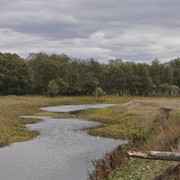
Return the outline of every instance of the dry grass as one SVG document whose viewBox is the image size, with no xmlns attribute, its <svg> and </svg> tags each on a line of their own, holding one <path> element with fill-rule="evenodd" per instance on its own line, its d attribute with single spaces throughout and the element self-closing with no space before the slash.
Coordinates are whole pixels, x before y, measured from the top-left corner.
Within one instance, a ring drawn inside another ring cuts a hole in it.
<svg viewBox="0 0 180 180">
<path fill-rule="evenodd" d="M 136 100 L 114 107 L 106 109 L 106 118 L 101 118 L 100 114 L 101 110 L 95 110 L 95 114 L 89 116 L 96 120 L 100 119 L 103 123 L 103 120 L 108 123 L 106 126 L 97 128 L 90 130 L 91 133 L 96 134 L 101 134 L 102 136 L 121 137 L 128 137 L 132 139 L 132 143 L 122 148 L 124 149 L 141 150 L 149 150 L 174 151 L 180 152 L 180 98 L 173 99 L 171 98 L 143 98 L 145 99 Z M 112 169 L 110 165 L 107 166 L 107 162 L 111 161 L 112 158 L 107 159 L 107 157 L 111 157 L 114 154 L 109 154 L 109 156 L 107 154 L 104 160 L 105 162 L 106 168 L 109 167 L 108 171 L 110 174 L 106 175 L 107 169 L 104 175 L 100 175 L 101 178 L 109 180 L 132 179 L 132 180 L 143 179 L 149 180 L 152 179 L 162 171 L 162 169 L 166 168 L 173 163 L 158 161 L 154 162 L 149 160 L 136 160 L 136 159 L 120 163 L 116 166 L 117 170 Z M 122 150 L 116 153 L 121 155 L 121 154 Z M 99 167 L 101 172 L 104 167 Z M 116 156 L 112 157 L 116 159 Z"/>
<path fill-rule="evenodd" d="M 160 121 L 160 123 L 156 125 L 155 129 L 154 127 L 154 131 L 155 137 L 154 135 L 149 138 L 147 143 L 146 146 L 149 150 L 155 150 L 172 151 L 179 151 L 180 153 L 179 145 L 180 147 L 180 118 L 169 117 L 171 118 L 168 120 L 164 120 L 164 122 Z"/>
</svg>

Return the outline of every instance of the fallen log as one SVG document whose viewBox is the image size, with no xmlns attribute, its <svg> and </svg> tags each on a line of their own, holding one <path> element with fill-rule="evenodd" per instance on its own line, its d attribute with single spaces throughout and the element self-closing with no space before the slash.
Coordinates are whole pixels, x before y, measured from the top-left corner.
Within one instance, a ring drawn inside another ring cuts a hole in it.
<svg viewBox="0 0 180 180">
<path fill-rule="evenodd" d="M 129 151 L 127 152 L 129 156 L 129 157 L 140 158 L 145 159 L 160 160 L 172 161 L 176 161 L 180 162 L 180 153 L 175 152 L 171 152 L 155 151 L 139 152 L 133 151 Z"/>
</svg>

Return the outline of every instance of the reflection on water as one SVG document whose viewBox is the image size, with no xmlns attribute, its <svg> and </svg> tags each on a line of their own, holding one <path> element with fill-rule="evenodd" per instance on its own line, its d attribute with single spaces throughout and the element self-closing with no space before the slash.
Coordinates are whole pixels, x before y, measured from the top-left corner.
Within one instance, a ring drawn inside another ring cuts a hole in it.
<svg viewBox="0 0 180 180">
<path fill-rule="evenodd" d="M 77 119 L 57 119 L 49 117 L 40 117 L 45 121 L 32 125 L 28 125 L 28 128 L 40 131 L 40 136 L 30 141 L 18 143 L 14 143 L 10 146 L 6 147 L 0 149 L 0 176 L 2 180 L 83 180 L 87 179 L 88 170 L 92 170 L 92 160 L 101 158 L 105 153 L 110 151 L 118 145 L 125 141 L 104 138 L 92 136 L 90 136 L 82 129 L 85 128 L 99 125 L 99 123 L 93 122 Z"/>
</svg>

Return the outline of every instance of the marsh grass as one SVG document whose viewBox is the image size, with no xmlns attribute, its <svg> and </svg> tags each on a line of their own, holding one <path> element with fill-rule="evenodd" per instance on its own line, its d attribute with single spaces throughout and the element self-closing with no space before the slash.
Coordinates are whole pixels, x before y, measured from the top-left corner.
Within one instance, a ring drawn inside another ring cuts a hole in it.
<svg viewBox="0 0 180 180">
<path fill-rule="evenodd" d="M 54 98 L 39 96 L 0 96 L 0 145 L 1 147 L 9 144 L 13 142 L 16 142 L 29 140 L 35 137 L 40 133 L 36 131 L 30 131 L 24 126 L 27 124 L 35 123 L 41 121 L 37 119 L 31 119 L 19 118 L 19 116 L 33 115 L 38 116 L 60 116 L 60 114 L 58 113 L 45 112 L 41 110 L 40 111 L 40 107 L 54 106 L 57 105 L 80 104 L 89 104 L 106 103 L 110 103 L 117 104 L 127 102 L 132 98 L 128 97 L 120 97 L 118 98 L 114 96 L 109 96 L 101 97 L 97 98 L 89 96 L 73 97 L 54 97 Z"/>
<path fill-rule="evenodd" d="M 145 117 L 152 113 L 153 109 L 152 108 L 148 109 L 146 106 L 145 108 L 140 110 L 140 108 L 131 110 L 131 111 L 119 105 L 118 106 L 102 109 L 93 109 L 85 111 L 83 115 L 84 118 L 104 123 L 106 125 L 89 129 L 89 134 L 94 135 L 98 135 L 106 137 L 118 138 L 125 139 L 131 139 L 134 134 L 138 135 L 143 137 L 145 135 L 145 131 L 146 129 L 141 125 L 139 124 L 144 121 Z"/>
<path fill-rule="evenodd" d="M 90 129 L 89 133 L 91 134 L 98 135 L 99 134 L 106 137 L 123 138 L 123 139 L 128 138 L 131 142 L 127 145 L 122 146 L 122 149 L 127 150 L 140 150 L 145 151 L 150 150 L 171 151 L 175 151 L 180 152 L 180 98 L 172 99 L 174 98 L 161 98 L 157 99 L 153 98 L 142 98 L 142 99 L 129 102 L 122 105 L 113 107 L 106 109 L 105 116 L 104 115 L 103 110 L 96 110 L 86 111 L 85 117 L 106 123 L 106 125 L 99 127 Z M 127 159 L 122 163 L 120 160 L 117 166 L 112 168 L 111 167 L 108 162 L 112 163 L 111 159 L 118 159 L 113 152 L 106 155 L 107 156 L 103 159 L 104 163 L 97 168 L 98 176 L 93 179 L 91 176 L 91 179 L 95 180 L 99 179 L 106 180 L 118 180 L 122 179 L 143 180 L 151 180 L 160 173 L 172 163 L 163 161 L 142 160 L 136 159 Z M 172 111 L 170 111 L 168 117 L 164 110 L 164 108 L 171 108 Z M 120 149 L 116 154 L 122 155 L 122 150 Z M 105 170 L 103 175 L 103 169 Z M 102 174 L 98 173 L 101 172 Z"/>
</svg>

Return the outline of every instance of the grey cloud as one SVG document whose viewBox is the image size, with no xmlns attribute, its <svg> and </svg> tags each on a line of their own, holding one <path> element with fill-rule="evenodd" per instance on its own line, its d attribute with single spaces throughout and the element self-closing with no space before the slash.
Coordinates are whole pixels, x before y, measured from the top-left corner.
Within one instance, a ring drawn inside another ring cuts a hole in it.
<svg viewBox="0 0 180 180">
<path fill-rule="evenodd" d="M 180 13 L 179 8 L 180 0 L 153 0 L 149 1 L 139 0 L 97 0 L 56 0 L 52 1 L 48 0 L 15 0 L 0 0 L 0 3 L 4 5 L 0 7 L 0 37 L 4 43 L 0 43 L 1 51 L 15 51 L 24 55 L 24 51 L 27 54 L 33 51 L 44 51 L 50 53 L 59 53 L 59 49 L 69 55 L 82 58 L 95 57 L 98 59 L 119 58 L 149 61 L 156 57 L 162 58 L 166 58 L 178 56 L 179 51 L 177 47 L 180 45 L 180 32 L 179 34 L 180 23 L 179 19 Z M 21 39 L 19 42 L 17 38 Z"/>
</svg>

